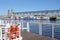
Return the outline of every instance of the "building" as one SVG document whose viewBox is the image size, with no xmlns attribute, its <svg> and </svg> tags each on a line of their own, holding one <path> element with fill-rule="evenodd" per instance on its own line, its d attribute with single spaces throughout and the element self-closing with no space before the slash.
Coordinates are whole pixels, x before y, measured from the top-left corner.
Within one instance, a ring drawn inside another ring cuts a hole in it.
<svg viewBox="0 0 60 40">
<path fill-rule="evenodd" d="M 38 11 L 34 11 L 22 12 L 15 12 L 12 10 L 8 10 L 8 14 L 4 16 L 1 16 L 0 14 L 0 18 L 6 18 L 17 19 L 26 18 L 24 17 L 30 18 L 43 19 L 48 19 L 53 18 L 60 19 L 60 10 L 50 10 Z"/>
</svg>

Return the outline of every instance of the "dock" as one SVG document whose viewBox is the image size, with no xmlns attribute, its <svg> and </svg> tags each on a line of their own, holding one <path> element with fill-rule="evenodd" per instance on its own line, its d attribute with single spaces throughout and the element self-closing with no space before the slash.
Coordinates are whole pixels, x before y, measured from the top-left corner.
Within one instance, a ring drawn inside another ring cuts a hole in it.
<svg viewBox="0 0 60 40">
<path fill-rule="evenodd" d="M 22 34 L 23 40 L 58 40 L 58 39 L 45 36 L 43 36 L 36 34 L 30 32 L 24 31 L 22 31 Z"/>
</svg>

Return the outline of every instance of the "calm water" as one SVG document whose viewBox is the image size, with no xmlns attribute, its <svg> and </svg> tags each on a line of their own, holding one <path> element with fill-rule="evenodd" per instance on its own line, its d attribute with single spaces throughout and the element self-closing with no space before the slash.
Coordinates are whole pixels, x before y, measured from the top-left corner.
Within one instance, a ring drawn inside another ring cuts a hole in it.
<svg viewBox="0 0 60 40">
<path fill-rule="evenodd" d="M 54 24 L 54 37 L 60 39 L 60 25 L 55 25 L 55 23 L 58 24 L 60 24 L 60 20 L 54 21 L 50 21 L 38 20 L 25 20 L 25 23 L 24 21 L 23 26 L 26 27 L 27 26 L 27 22 L 29 22 L 30 32 L 34 33 L 39 34 L 39 30 L 40 32 L 39 27 L 40 24 L 38 23 L 53 23 L 51 24 L 42 24 L 42 34 L 43 36 L 47 36 L 52 37 L 52 32 L 53 28 L 52 30 L 52 24 Z"/>
</svg>

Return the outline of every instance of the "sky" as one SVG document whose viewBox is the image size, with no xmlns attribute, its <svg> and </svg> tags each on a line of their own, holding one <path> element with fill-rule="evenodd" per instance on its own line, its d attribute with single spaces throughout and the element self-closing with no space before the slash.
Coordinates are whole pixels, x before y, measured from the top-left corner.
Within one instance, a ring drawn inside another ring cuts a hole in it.
<svg viewBox="0 0 60 40">
<path fill-rule="evenodd" d="M 9 9 L 13 9 L 14 12 L 19 12 L 30 11 L 34 11 L 47 10 L 59 10 L 60 8 L 60 0 L 0 0 L 0 15 L 6 15 Z"/>
</svg>

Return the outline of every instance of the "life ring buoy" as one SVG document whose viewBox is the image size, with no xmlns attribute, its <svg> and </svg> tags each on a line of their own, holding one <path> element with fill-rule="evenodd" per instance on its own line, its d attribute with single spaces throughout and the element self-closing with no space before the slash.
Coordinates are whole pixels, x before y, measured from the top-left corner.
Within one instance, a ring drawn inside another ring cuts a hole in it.
<svg viewBox="0 0 60 40">
<path fill-rule="evenodd" d="M 18 26 L 12 25 L 9 29 L 8 27 L 8 32 L 7 33 L 9 38 L 17 38 L 15 37 L 19 36 L 19 30 Z"/>
</svg>

